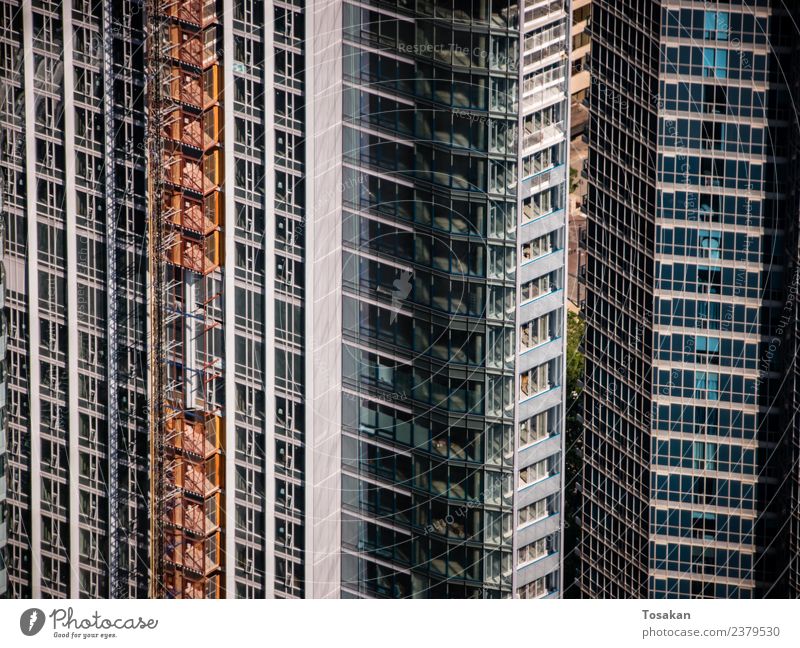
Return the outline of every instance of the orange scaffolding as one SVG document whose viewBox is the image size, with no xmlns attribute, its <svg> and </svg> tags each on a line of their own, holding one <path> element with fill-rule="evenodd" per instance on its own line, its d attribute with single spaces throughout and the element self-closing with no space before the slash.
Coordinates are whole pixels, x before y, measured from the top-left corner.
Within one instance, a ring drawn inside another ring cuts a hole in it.
<svg viewBox="0 0 800 648">
<path fill-rule="evenodd" d="M 220 360 L 214 353 L 213 337 L 219 324 L 212 313 L 221 296 L 208 276 L 222 268 L 220 232 L 223 219 L 221 188 L 223 183 L 222 110 L 220 104 L 220 68 L 216 49 L 218 25 L 215 0 L 150 0 L 148 7 L 148 128 L 151 346 L 150 351 L 151 388 L 151 596 L 173 598 L 217 598 L 223 596 L 222 559 L 224 465 L 222 419 L 214 397 L 217 383 L 222 377 Z"/>
</svg>

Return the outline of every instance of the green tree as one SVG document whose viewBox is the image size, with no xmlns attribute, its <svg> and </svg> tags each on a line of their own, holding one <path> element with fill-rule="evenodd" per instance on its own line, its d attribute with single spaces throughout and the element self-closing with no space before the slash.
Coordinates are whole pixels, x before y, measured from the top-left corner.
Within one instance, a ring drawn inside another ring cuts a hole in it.
<svg viewBox="0 0 800 648">
<path fill-rule="evenodd" d="M 582 389 L 585 367 L 585 360 L 580 348 L 585 333 L 585 323 L 578 313 L 569 312 L 567 319 L 566 398 L 565 470 L 564 479 L 565 490 L 564 527 L 564 547 L 565 551 L 564 570 L 565 598 L 578 598 L 579 592 L 574 584 L 578 571 L 578 562 L 577 549 L 579 530 L 576 520 L 580 509 L 580 496 L 577 488 L 579 483 L 582 469 L 582 446 L 583 434 L 582 411 Z"/>
</svg>

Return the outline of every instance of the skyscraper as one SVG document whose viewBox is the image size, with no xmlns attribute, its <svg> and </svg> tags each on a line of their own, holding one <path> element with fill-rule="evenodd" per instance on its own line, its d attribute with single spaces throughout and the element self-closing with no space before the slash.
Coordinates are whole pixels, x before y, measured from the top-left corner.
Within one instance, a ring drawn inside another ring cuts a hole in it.
<svg viewBox="0 0 800 648">
<path fill-rule="evenodd" d="M 790 126 L 797 120 L 787 89 L 790 20 L 780 2 L 610 2 L 601 0 L 592 7 L 592 75 L 589 169 L 585 428 L 580 586 L 585 597 L 687 597 L 749 598 L 783 594 L 786 466 L 782 458 L 793 436 L 780 396 L 790 354 L 777 350 L 788 325 L 783 322 L 791 281 L 787 268 L 786 234 L 797 214 L 787 199 Z"/>
<path fill-rule="evenodd" d="M 146 221 L 144 158 L 136 143 L 143 142 L 143 102 L 142 15 L 135 4 L 124 4 L 112 29 L 110 13 L 98 2 L 3 2 L 0 6 L 0 39 L 2 43 L 2 178 L 8 343 L 6 358 L 7 400 L 5 500 L 8 544 L 5 550 L 9 594 L 14 597 L 135 596 L 147 593 L 147 510 L 146 344 L 144 225 Z"/>
<path fill-rule="evenodd" d="M 7 334 L 5 312 L 5 271 L 3 261 L 3 246 L 0 246 L 0 597 L 7 592 L 7 571 L 5 550 L 8 536 L 7 523 L 7 510 L 5 504 L 7 487 L 6 474 L 7 467 L 6 450 L 6 411 L 7 395 L 5 358 L 7 349 Z M 4 220 L 0 219 L 0 240 L 5 241 Z"/>
<path fill-rule="evenodd" d="M 784 350 L 782 354 L 787 360 L 788 373 L 783 400 L 787 427 L 791 432 L 786 446 L 788 451 L 784 453 L 789 493 L 784 495 L 785 509 L 788 519 L 787 527 L 789 540 L 787 550 L 788 558 L 787 573 L 788 589 L 787 596 L 800 599 L 800 433 L 795 432 L 800 430 L 800 366 L 797 361 L 800 354 L 800 296 L 797 291 L 800 286 L 800 205 L 800 167 L 795 156 L 789 163 L 788 182 L 788 207 L 789 215 L 786 240 L 788 289 L 785 297 L 791 305 L 785 314 L 790 318 L 782 342 Z M 790 62 L 787 82 L 794 106 L 800 99 L 800 43 L 796 39 L 791 43 Z M 792 150 L 800 150 L 800 119 L 795 118 L 790 125 L 790 131 L 787 141 Z"/>
<path fill-rule="evenodd" d="M 560 593 L 566 178 L 569 89 L 569 15 L 564 1 L 517 3 L 485 0 L 287 3 L 239 0 L 17 2 L 1 0 L 3 206 L 9 339 L 6 483 L 0 470 L 0 506 L 7 506 L 8 595 L 16 597 L 542 597 Z"/>
<path fill-rule="evenodd" d="M 565 182 L 569 19 L 563 3 L 432 3 L 388 2 L 368 9 L 344 2 L 343 88 L 342 241 L 343 292 L 342 351 L 342 592 L 355 595 L 534 597 L 560 592 L 561 429 L 563 422 Z"/>
</svg>

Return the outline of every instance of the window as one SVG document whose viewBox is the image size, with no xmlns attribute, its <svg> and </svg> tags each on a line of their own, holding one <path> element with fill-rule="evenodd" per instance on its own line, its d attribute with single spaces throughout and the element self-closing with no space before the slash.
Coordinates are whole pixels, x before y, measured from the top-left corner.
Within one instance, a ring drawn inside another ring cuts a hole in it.
<svg viewBox="0 0 800 648">
<path fill-rule="evenodd" d="M 523 599 L 527 599 L 542 598 L 555 590 L 558 574 L 552 573 L 538 579 L 528 584 L 517 589 L 517 597 Z"/>
<path fill-rule="evenodd" d="M 697 336 L 695 340 L 695 350 L 697 354 L 702 354 L 708 356 L 718 356 L 720 351 L 720 338 L 701 336 Z"/>
<path fill-rule="evenodd" d="M 557 551 L 558 541 L 556 533 L 551 535 L 541 538 L 526 546 L 518 549 L 518 564 L 522 565 L 533 562 L 548 555 Z"/>
<path fill-rule="evenodd" d="M 552 272 L 521 285 L 520 290 L 522 302 L 530 301 L 558 289 L 556 272 Z"/>
<path fill-rule="evenodd" d="M 728 40 L 728 31 L 729 13 L 724 11 L 706 11 L 704 23 L 704 38 L 708 40 Z"/>
<path fill-rule="evenodd" d="M 560 208 L 560 195 L 557 187 L 534 195 L 530 199 L 525 199 L 522 206 L 523 218 L 523 222 L 533 220 Z"/>
<path fill-rule="evenodd" d="M 548 313 L 531 322 L 526 323 L 520 326 L 520 349 L 523 351 L 530 349 L 553 338 L 554 334 L 550 327 L 551 314 Z"/>
<path fill-rule="evenodd" d="M 703 48 L 703 76 L 718 78 L 726 78 L 728 65 L 728 49 Z"/>
<path fill-rule="evenodd" d="M 695 389 L 696 387 L 695 397 L 698 398 L 712 400 L 719 400 L 719 374 L 708 372 L 695 372 Z"/>
<path fill-rule="evenodd" d="M 520 398 L 527 398 L 543 392 L 555 386 L 555 380 L 554 361 L 548 361 L 522 374 L 520 381 Z"/>
<path fill-rule="evenodd" d="M 715 231 L 701 230 L 699 233 L 699 240 L 700 246 L 703 251 L 703 256 L 710 259 L 719 259 L 721 256 L 720 250 L 721 246 L 722 233 Z"/>
<path fill-rule="evenodd" d="M 522 263 L 535 259 L 549 253 L 553 250 L 554 236 L 552 232 L 526 243 L 523 243 L 521 247 Z"/>
<path fill-rule="evenodd" d="M 555 473 L 558 460 L 558 455 L 553 455 L 542 460 L 530 466 L 520 469 L 519 474 L 518 487 L 523 488 L 536 482 L 544 479 Z"/>
<path fill-rule="evenodd" d="M 555 495 L 551 495 L 525 507 L 518 510 L 518 525 L 520 526 L 535 522 L 557 512 L 557 499 Z"/>
<path fill-rule="evenodd" d="M 573 36 L 572 41 L 573 42 L 572 49 L 575 50 L 581 47 L 589 45 L 591 41 L 590 35 L 587 31 L 583 31 Z"/>
<path fill-rule="evenodd" d="M 540 413 L 524 421 L 520 422 L 519 427 L 519 443 L 521 447 L 532 444 L 545 438 L 551 433 L 552 424 L 551 419 L 556 418 L 553 409 Z"/>
<path fill-rule="evenodd" d="M 708 470 L 717 470 L 716 464 L 717 444 L 710 442 L 694 442 L 692 452 L 693 468 Z"/>
<path fill-rule="evenodd" d="M 577 8 L 573 10 L 573 15 L 572 24 L 575 25 L 588 19 L 589 19 L 591 11 L 591 3 L 584 6 Z"/>
</svg>

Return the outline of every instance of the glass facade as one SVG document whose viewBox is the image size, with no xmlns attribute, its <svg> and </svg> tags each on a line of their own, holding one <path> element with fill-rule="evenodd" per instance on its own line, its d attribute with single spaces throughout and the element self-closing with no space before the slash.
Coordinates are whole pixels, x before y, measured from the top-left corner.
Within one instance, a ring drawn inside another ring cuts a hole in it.
<svg viewBox="0 0 800 648">
<path fill-rule="evenodd" d="M 515 502 L 560 492 L 560 389 L 562 372 L 564 142 L 566 69 L 563 63 L 565 12 L 558 2 L 549 13 L 524 12 L 516 4 L 400 1 L 361 6 L 343 3 L 343 193 L 342 593 L 354 596 L 507 598 L 543 574 L 550 576 L 537 595 L 553 595 L 560 589 L 557 555 L 560 551 L 558 504 L 549 525 L 528 524 L 515 575 Z M 529 418 L 550 407 L 554 414 L 528 452 L 517 454 L 518 413 Z M 524 358 L 517 355 L 520 331 L 542 317 L 534 339 L 525 337 Z M 521 276 L 538 286 L 523 302 L 516 300 Z"/>
<path fill-rule="evenodd" d="M 569 17 L 565 1 L 400 0 L 307 7 L 300 0 L 182 0 L 174 3 L 0 0 L 3 218 L 0 341 L 0 428 L 7 429 L 0 444 L 0 587 L 13 597 L 304 597 L 326 594 L 331 579 L 311 580 L 315 536 L 324 535 L 314 500 L 328 495 L 309 472 L 311 446 L 320 438 L 323 415 L 311 407 L 327 376 L 336 387 L 337 492 L 335 594 L 370 597 L 555 597 L 561 592 L 561 491 L 564 349 Z M 327 11 L 337 15 L 340 98 L 321 96 L 306 86 L 317 77 L 309 62 L 326 56 Z M 309 154 L 319 113 L 334 113 L 337 151 L 326 151 L 341 177 L 334 191 L 317 190 L 320 156 Z M 340 250 L 336 312 L 313 312 L 312 264 Z M 320 326 L 339 320 L 336 375 L 316 363 Z M 341 235 L 330 236 L 318 219 L 341 200 Z"/>
<path fill-rule="evenodd" d="M 785 346 L 785 357 L 790 358 L 788 365 L 789 373 L 784 384 L 783 399 L 785 403 L 784 412 L 786 416 L 784 424 L 792 432 L 785 447 L 783 467 L 789 475 L 787 483 L 790 492 L 781 494 L 788 510 L 789 522 L 787 526 L 788 542 L 785 553 L 788 563 L 787 569 L 788 597 L 800 599 L 800 436 L 797 432 L 800 428 L 800 367 L 797 360 L 800 355 L 800 296 L 796 293 L 800 282 L 800 167 L 796 159 L 789 167 L 788 195 L 787 202 L 789 211 L 788 228 L 785 244 L 787 263 L 786 275 L 788 288 L 786 296 L 792 303 L 788 310 L 781 314 L 787 324 L 782 342 Z M 800 44 L 796 40 L 791 43 L 789 74 L 787 82 L 792 99 L 796 103 L 800 95 Z M 800 147 L 800 124 L 794 120 L 787 143 L 793 151 Z"/>
<path fill-rule="evenodd" d="M 599 2 L 592 8 L 593 66 L 600 92 L 592 92 L 587 319 L 586 457 L 581 586 L 585 596 L 753 598 L 768 594 L 776 577 L 779 472 L 777 456 L 783 430 L 778 397 L 784 364 L 774 342 L 782 333 L 781 312 L 785 305 L 786 139 L 789 98 L 779 71 L 788 42 L 775 9 L 766 1 L 747 4 L 684 2 L 634 3 L 620 15 L 610 3 Z M 636 60 L 624 53 L 636 49 Z"/>
</svg>

